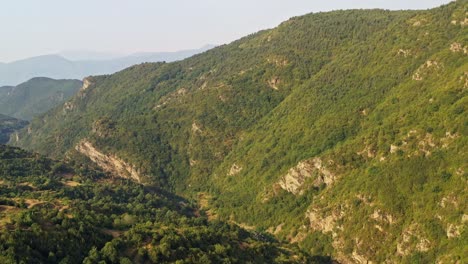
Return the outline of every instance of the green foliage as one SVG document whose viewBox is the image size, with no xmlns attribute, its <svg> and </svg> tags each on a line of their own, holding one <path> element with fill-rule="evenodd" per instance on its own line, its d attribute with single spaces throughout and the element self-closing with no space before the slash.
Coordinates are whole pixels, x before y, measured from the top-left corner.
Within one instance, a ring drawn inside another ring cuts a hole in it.
<svg viewBox="0 0 468 264">
<path fill-rule="evenodd" d="M 0 114 L 0 144 L 4 144 L 8 142 L 10 138 L 10 136 L 14 131 L 19 130 L 27 125 L 29 123 L 26 121 L 20 120 Z"/>
<path fill-rule="evenodd" d="M 211 197 L 202 201 L 221 220 L 247 224 L 261 230 L 273 230 L 280 239 L 296 241 L 306 252 L 353 258 L 353 252 L 374 262 L 433 262 L 465 258 L 466 233 L 462 220 L 466 212 L 467 147 L 468 124 L 466 112 L 468 58 L 463 51 L 451 48 L 453 44 L 468 45 L 468 27 L 460 24 L 466 19 L 467 1 L 457 1 L 436 9 L 424 11 L 355 10 L 313 14 L 290 19 L 274 29 L 260 32 L 180 62 L 136 65 L 114 75 L 91 77 L 91 87 L 71 99 L 67 108 L 59 107 L 32 122 L 32 133 L 23 130 L 18 145 L 55 157 L 71 156 L 80 140 L 86 139 L 105 154 L 118 157 L 136 167 L 146 182 L 187 197 Z M 321 176 L 316 170 L 301 186 L 303 193 L 296 195 L 283 190 L 279 184 L 281 178 L 301 161 L 309 161 L 319 157 L 324 167 L 335 176 L 331 184 L 313 182 Z M 164 241 L 157 251 L 140 248 L 139 257 L 171 261 L 172 241 Z M 460 232 L 449 238 L 447 232 L 450 226 L 461 227 Z M 207 261 L 211 256 L 196 253 L 197 258 L 190 261 Z M 222 244 L 212 249 L 221 254 L 229 250 Z M 122 227 L 127 225 L 120 214 L 115 224 Z M 304 217 L 312 212 L 316 213 L 315 223 Z M 49 180 L 44 188 L 55 183 Z M 329 242 L 332 235 L 336 243 Z"/>
<path fill-rule="evenodd" d="M 208 222 L 205 217 L 196 216 L 198 210 L 187 201 L 154 187 L 138 185 L 127 181 L 106 179 L 102 173 L 82 174 L 75 168 L 87 166 L 76 162 L 68 164 L 50 160 L 35 154 L 31 154 L 19 149 L 0 145 L 0 259 L 5 263 L 95 263 L 102 261 L 109 263 L 173 263 L 177 261 L 188 263 L 208 261 L 212 263 L 292 263 L 292 253 L 279 247 L 279 243 L 273 240 L 266 240 L 237 226 L 219 221 Z M 307 255 L 299 255 L 295 262 L 307 262 Z"/>
<path fill-rule="evenodd" d="M 25 120 L 30 120 L 61 104 L 74 95 L 78 91 L 82 84 L 81 81 L 75 80 L 57 80 L 46 78 L 34 78 L 15 87 L 0 87 L 0 113 L 17 118 Z"/>
</svg>

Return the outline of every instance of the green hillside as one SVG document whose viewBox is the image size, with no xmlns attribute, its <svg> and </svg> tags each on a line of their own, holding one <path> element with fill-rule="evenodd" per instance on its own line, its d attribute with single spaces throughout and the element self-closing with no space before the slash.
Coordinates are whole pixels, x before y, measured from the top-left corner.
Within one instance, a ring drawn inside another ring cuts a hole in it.
<svg viewBox="0 0 468 264">
<path fill-rule="evenodd" d="M 0 114 L 0 144 L 4 144 L 8 142 L 10 140 L 10 136 L 14 131 L 19 130 L 24 127 L 28 125 L 27 121 L 20 120 Z"/>
<path fill-rule="evenodd" d="M 77 80 L 57 80 L 46 78 L 34 78 L 15 87 L 0 87 L 0 113 L 10 116 L 25 120 L 31 120 L 32 118 L 44 113 L 53 108 L 60 105 L 74 95 L 79 90 L 82 85 L 82 82 Z"/>
<path fill-rule="evenodd" d="M 88 78 L 90 85 L 64 105 L 33 121 L 14 144 L 55 157 L 84 154 L 107 171 L 143 183 L 154 184 L 183 196 L 197 199 L 212 217 L 272 233 L 281 240 L 296 243 L 312 255 L 329 255 L 342 262 L 393 262 L 414 263 L 467 261 L 467 133 L 468 50 L 467 1 L 457 1 L 448 5 L 426 11 L 351 10 L 312 14 L 288 20 L 275 29 L 263 31 L 180 62 L 138 65 L 113 75 Z"/>
<path fill-rule="evenodd" d="M 245 263 L 288 263 L 297 262 L 308 263 L 317 261 L 285 248 L 280 248 L 278 243 L 268 235 L 257 232 L 249 232 L 234 225 L 218 221 L 209 221 L 198 208 L 183 199 L 149 186 L 145 187 L 128 181 L 107 178 L 103 173 L 82 165 L 76 161 L 71 164 L 55 161 L 11 147 L 0 144 L 0 263 L 97 263 L 101 261 L 105 263 L 177 263 Z"/>
</svg>

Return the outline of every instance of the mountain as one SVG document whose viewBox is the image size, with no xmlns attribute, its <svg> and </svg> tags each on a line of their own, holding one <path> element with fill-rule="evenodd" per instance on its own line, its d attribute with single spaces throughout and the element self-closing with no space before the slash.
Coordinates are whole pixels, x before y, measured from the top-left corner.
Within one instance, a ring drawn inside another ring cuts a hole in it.
<svg viewBox="0 0 468 264">
<path fill-rule="evenodd" d="M 56 55 L 59 55 L 69 60 L 76 61 L 97 60 L 108 60 L 117 58 L 122 57 L 126 56 L 125 55 L 117 53 L 107 52 L 102 52 L 86 50 L 65 50 L 60 52 Z"/>
<path fill-rule="evenodd" d="M 217 263 L 290 263 L 298 261 L 305 263 L 317 263 L 314 259 L 294 253 L 286 248 L 280 248 L 280 244 L 268 236 L 258 232 L 250 232 L 231 224 L 219 221 L 208 221 L 203 212 L 183 199 L 163 192 L 155 188 L 135 184 L 131 182 L 107 178 L 102 172 L 86 167 L 76 161 L 72 164 L 55 161 L 11 147 L 0 145 L 0 253 L 0 263 L 97 263 L 101 261 L 105 263 Z"/>
<path fill-rule="evenodd" d="M 88 78 L 89 85 L 63 106 L 52 110 L 20 133 L 18 139 L 10 143 L 54 157 L 83 155 L 110 173 L 145 184 L 153 184 L 187 198 L 196 199 L 212 218 L 238 223 L 252 229 L 268 231 L 282 241 L 288 241 L 313 255 L 330 256 L 342 263 L 462 263 L 467 261 L 467 179 L 468 121 L 466 112 L 468 87 L 468 32 L 467 1 L 457 1 L 436 9 L 421 11 L 354 10 L 311 14 L 290 19 L 274 29 L 262 31 L 179 62 L 136 65 L 116 74 Z"/>
<path fill-rule="evenodd" d="M 46 112 L 51 109 L 59 105 L 60 105 L 74 95 L 83 85 L 81 81 L 75 80 L 56 80 L 42 77 L 38 77 L 30 80 L 15 87 L 8 86 L 4 87 L 0 87 L 0 113 L 10 116 L 25 120 L 30 120 L 34 117 Z"/>
<path fill-rule="evenodd" d="M 146 53 L 134 54 L 127 56 L 112 59 L 102 60 L 83 60 L 75 61 L 66 59 L 59 55 L 47 55 L 35 57 L 13 62 L 0 64 L 0 85 L 17 85 L 30 79 L 36 77 L 45 77 L 57 79 L 82 79 L 87 76 L 94 75 L 111 74 L 135 64 L 146 62 L 173 61 L 184 59 L 193 55 L 208 50 L 214 46 L 208 45 L 200 49 L 177 51 L 179 52 L 166 52 Z"/>
<path fill-rule="evenodd" d="M 27 121 L 20 120 L 0 114 L 0 144 L 4 144 L 8 142 L 12 133 L 28 125 Z"/>
</svg>

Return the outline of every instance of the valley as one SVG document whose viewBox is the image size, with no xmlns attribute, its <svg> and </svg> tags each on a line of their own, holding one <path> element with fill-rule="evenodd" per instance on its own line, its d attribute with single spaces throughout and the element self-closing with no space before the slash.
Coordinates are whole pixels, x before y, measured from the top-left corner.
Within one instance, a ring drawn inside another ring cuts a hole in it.
<svg viewBox="0 0 468 264">
<path fill-rule="evenodd" d="M 261 31 L 179 61 L 137 64 L 114 74 L 87 77 L 82 81 L 60 81 L 39 79 L 58 88 L 21 104 L 26 92 L 11 97 L 12 87 L 0 88 L 0 112 L 30 122 L 16 121 L 7 146 L 1 146 L 0 167 L 0 224 L 5 231 L 0 232 L 0 260 L 6 263 L 24 262 L 77 263 L 260 263 L 464 263 L 468 261 L 467 211 L 468 207 L 468 120 L 466 112 L 468 104 L 468 2 L 458 0 L 434 9 L 399 11 L 379 10 L 346 10 L 314 13 L 291 18 L 275 28 Z M 70 241 L 60 246 L 55 241 Z M 39 87 L 25 91 L 38 92 Z"/>
</svg>

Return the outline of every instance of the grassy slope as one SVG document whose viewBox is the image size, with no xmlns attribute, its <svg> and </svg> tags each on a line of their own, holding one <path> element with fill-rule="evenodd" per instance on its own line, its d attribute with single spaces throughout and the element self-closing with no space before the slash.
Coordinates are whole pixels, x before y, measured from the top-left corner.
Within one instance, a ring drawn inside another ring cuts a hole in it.
<svg viewBox="0 0 468 264">
<path fill-rule="evenodd" d="M 64 115 L 61 107 L 32 124 L 33 135 L 24 134 L 19 144 L 51 155 L 60 156 L 71 149 L 83 138 L 88 138 L 105 152 L 112 153 L 138 166 L 149 179 L 186 195 L 195 195 L 201 191 L 210 193 L 213 198 L 211 202 L 219 217 L 245 223 L 266 229 L 285 223 L 279 237 L 299 239 L 308 250 L 333 254 L 347 260 L 354 254 L 376 261 L 390 258 L 399 261 L 467 258 L 463 249 L 467 239 L 462 220 L 466 207 L 466 95 L 467 54 L 450 51 L 454 42 L 467 46 L 467 28 L 459 24 L 465 19 L 466 1 L 458 1 L 442 8 L 419 12 L 345 11 L 316 14 L 291 19 L 275 29 L 261 32 L 178 63 L 140 65 L 111 76 L 95 77 L 93 86 L 72 101 L 76 108 Z M 333 185 L 308 188 L 306 183 L 304 195 L 296 196 L 277 189 L 276 182 L 299 162 L 314 157 L 334 163 L 326 166 L 339 178 Z M 304 217 L 305 211 L 314 209 L 323 219 L 337 212 L 347 217 L 335 219 L 331 233 L 320 234 L 321 229 Z M 393 224 L 377 222 L 369 217 L 378 209 L 398 220 Z M 460 236 L 448 239 L 445 233 L 451 225 L 462 226 Z M 233 164 L 243 167 L 239 174 L 230 176 L 229 171 Z M 410 249 L 410 253 L 395 254 L 399 244 Z M 443 199 L 451 201 L 454 208 L 440 206 Z M 276 91 L 267 83 L 278 80 Z M 399 151 L 390 154 L 391 145 L 399 147 Z M 403 242 L 405 236 L 411 238 L 407 246 Z M 371 155 L 358 154 L 365 148 Z M 333 250 L 329 237 L 334 233 Z M 414 80 L 417 72 L 422 80 Z"/>
</svg>

